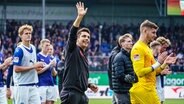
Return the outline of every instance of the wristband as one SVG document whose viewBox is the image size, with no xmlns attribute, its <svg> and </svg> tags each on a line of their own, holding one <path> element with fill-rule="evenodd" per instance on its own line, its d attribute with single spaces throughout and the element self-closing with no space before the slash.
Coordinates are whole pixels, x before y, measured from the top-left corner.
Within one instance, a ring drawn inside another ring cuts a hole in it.
<svg viewBox="0 0 184 104">
<path fill-rule="evenodd" d="M 154 69 L 151 65 L 151 67 L 153 73 Z"/>
<path fill-rule="evenodd" d="M 157 61 L 156 63 L 151 66 L 153 71 L 158 68 L 159 68 L 161 64 Z"/>
<path fill-rule="evenodd" d="M 167 65 L 168 64 L 163 64 L 159 67 L 163 70 L 164 70 Z"/>
</svg>

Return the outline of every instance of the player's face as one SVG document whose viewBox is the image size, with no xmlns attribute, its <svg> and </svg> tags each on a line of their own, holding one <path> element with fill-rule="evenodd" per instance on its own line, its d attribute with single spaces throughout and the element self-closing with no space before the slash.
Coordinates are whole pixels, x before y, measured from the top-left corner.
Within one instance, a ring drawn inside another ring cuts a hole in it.
<svg viewBox="0 0 184 104">
<path fill-rule="evenodd" d="M 53 48 L 53 47 L 54 46 L 50 45 L 48 52 L 49 55 L 53 55 L 53 51 L 54 53 Z"/>
<path fill-rule="evenodd" d="M 157 54 L 159 54 L 161 50 L 161 45 L 157 45 L 155 48 Z"/>
<path fill-rule="evenodd" d="M 24 29 L 23 32 L 23 34 L 21 36 L 22 41 L 29 41 L 27 42 L 31 41 L 32 36 L 32 32 L 28 29 Z"/>
<path fill-rule="evenodd" d="M 148 42 L 152 42 L 154 40 L 156 40 L 154 39 L 158 36 L 156 35 L 157 29 L 151 28 L 147 28 L 146 31 Z"/>
<path fill-rule="evenodd" d="M 132 48 L 133 43 L 131 38 L 125 38 L 124 42 L 122 42 L 123 49 L 124 48 L 128 50 L 131 50 Z"/>
<path fill-rule="evenodd" d="M 161 46 L 161 48 L 160 52 L 162 53 L 162 52 L 166 51 L 169 46 L 169 44 L 165 43 Z"/>
<path fill-rule="evenodd" d="M 86 32 L 80 32 L 82 33 L 78 36 L 77 40 L 77 43 L 79 46 L 80 47 L 83 49 L 85 49 L 89 46 L 90 40 L 90 34 Z"/>
<path fill-rule="evenodd" d="M 50 43 L 48 42 L 44 42 L 42 48 L 43 51 L 47 53 L 48 53 L 50 45 Z"/>
</svg>

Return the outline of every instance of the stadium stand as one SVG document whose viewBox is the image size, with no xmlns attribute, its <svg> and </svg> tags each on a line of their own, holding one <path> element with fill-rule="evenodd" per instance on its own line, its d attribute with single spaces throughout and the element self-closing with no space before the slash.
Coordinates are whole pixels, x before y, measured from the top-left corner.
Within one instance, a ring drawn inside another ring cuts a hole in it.
<svg viewBox="0 0 184 104">
<path fill-rule="evenodd" d="M 89 61 L 91 64 L 91 70 L 96 70 L 94 71 L 101 70 L 99 71 L 107 70 L 107 66 L 108 56 L 111 50 L 115 45 L 116 41 L 115 43 L 116 38 L 122 34 L 127 33 L 127 32 L 132 34 L 135 40 L 133 41 L 136 41 L 138 37 L 138 24 L 136 25 L 132 24 L 128 25 L 124 24 L 122 25 L 118 24 L 110 25 L 106 23 L 100 23 L 96 24 L 94 23 L 93 23 L 85 25 L 91 30 L 92 35 L 91 40 L 91 44 L 89 50 Z M 180 72 L 184 72 L 184 66 L 183 68 L 184 62 L 184 42 L 183 44 L 184 38 L 183 39 L 184 29 L 184 25 L 179 25 L 166 27 L 164 24 L 162 24 L 157 34 L 160 36 L 162 36 L 166 37 L 170 39 L 172 44 L 170 48 L 168 49 L 170 53 L 171 52 L 177 53 L 178 60 L 177 60 L 176 64 L 172 65 L 173 71 Z M 55 55 L 60 59 L 65 43 L 67 39 L 68 33 L 72 22 L 68 22 L 68 24 L 64 25 L 61 23 L 46 24 L 46 38 L 49 39 L 54 46 L 55 51 Z M 6 28 L 7 28 L 6 34 L 2 33 L 1 34 L 2 42 L 1 49 L 5 54 L 7 58 L 14 50 L 16 46 L 16 45 L 20 40 L 18 36 L 17 30 L 20 25 L 24 23 L 20 21 L 16 20 L 7 20 Z M 40 51 L 39 47 L 39 43 L 41 39 L 41 21 L 30 21 L 25 23 L 29 24 L 33 25 L 34 30 L 33 35 L 32 43 L 37 47 L 37 51 Z M 102 36 L 102 39 L 101 46 L 98 39 L 99 37 L 100 31 L 100 26 L 102 26 L 101 32 Z"/>
</svg>

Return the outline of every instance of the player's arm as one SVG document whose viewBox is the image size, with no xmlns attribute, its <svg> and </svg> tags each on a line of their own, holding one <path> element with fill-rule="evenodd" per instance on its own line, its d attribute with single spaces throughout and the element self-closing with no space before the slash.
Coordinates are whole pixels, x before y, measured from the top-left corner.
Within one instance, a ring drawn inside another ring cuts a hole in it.
<svg viewBox="0 0 184 104">
<path fill-rule="evenodd" d="M 11 97 L 11 91 L 10 86 L 11 78 L 13 74 L 13 65 L 11 65 L 8 69 L 7 79 L 6 83 L 7 89 L 7 94 L 6 94 L 8 99 L 12 98 Z"/>
<path fill-rule="evenodd" d="M 144 55 L 144 50 L 141 48 L 133 48 L 131 52 L 131 58 L 133 65 L 134 70 L 137 76 L 141 77 L 151 72 L 152 72 L 152 67 L 151 66 L 147 67 L 144 67 L 145 63 L 144 64 L 145 60 Z"/>
<path fill-rule="evenodd" d="M 13 72 L 13 65 L 11 65 L 8 69 L 7 79 L 6 84 L 7 88 L 10 88 L 11 76 L 12 78 Z"/>
<path fill-rule="evenodd" d="M 32 66 L 21 66 L 22 59 L 23 57 L 23 50 L 19 47 L 18 47 L 15 49 L 13 61 L 14 66 L 13 67 L 16 73 L 17 71 L 17 73 L 20 72 L 27 71 L 33 69 L 34 68 L 33 64 Z"/>
<path fill-rule="evenodd" d="M 141 77 L 149 73 L 154 71 L 159 70 L 159 69 L 166 58 L 167 56 L 167 52 L 164 52 L 158 56 L 158 61 L 156 61 L 153 65 L 146 67 L 144 66 L 146 61 L 144 58 L 145 56 L 144 50 L 143 49 L 139 47 L 140 48 L 134 48 L 131 52 L 131 57 L 133 64 L 134 70 L 137 75 L 137 76 Z M 169 61 L 170 56 L 169 58 L 168 56 L 168 60 L 167 58 L 166 63 L 170 62 Z M 154 61 L 153 59 L 152 61 Z"/>
<path fill-rule="evenodd" d="M 160 68 L 159 67 L 156 71 L 156 74 L 157 76 L 161 74 L 162 69 Z"/>
<path fill-rule="evenodd" d="M 5 65 L 4 64 L 0 64 L 0 71 Z"/>
<path fill-rule="evenodd" d="M 162 70 L 159 74 L 161 76 L 165 76 L 171 74 L 172 72 L 170 69 L 170 67 L 168 65 L 163 69 Z"/>
<path fill-rule="evenodd" d="M 158 63 L 162 62 L 162 64 L 160 64 L 159 68 L 157 65 L 158 68 L 156 70 L 156 75 L 159 75 L 165 68 L 168 64 L 167 65 L 167 61 L 164 60 L 166 59 L 168 52 L 166 50 L 165 52 L 161 52 L 163 53 L 159 55 L 157 60 L 159 60 L 156 62 L 160 62 Z"/>
<path fill-rule="evenodd" d="M 56 68 L 53 68 L 52 72 L 52 76 L 56 76 L 57 74 Z"/>
<path fill-rule="evenodd" d="M 83 2 L 79 2 L 76 4 L 77 12 L 78 14 L 76 19 L 75 20 L 73 24 L 73 26 L 78 27 L 79 27 L 81 22 L 83 18 L 87 12 L 87 9 L 89 9 L 84 7 L 84 3 Z"/>
<path fill-rule="evenodd" d="M 9 58 L 5 59 L 4 63 L 0 65 L 0 70 L 3 70 L 4 71 L 11 65 L 12 61 L 12 57 L 7 57 Z"/>
<path fill-rule="evenodd" d="M 165 59 L 162 65 L 160 66 L 158 71 L 157 74 L 160 74 L 165 68 L 166 70 L 169 64 L 174 64 L 176 61 L 177 57 L 172 55 L 174 54 L 172 53 L 168 55 Z M 162 60 L 162 57 L 161 58 Z M 169 73 L 170 73 L 170 72 L 169 71 Z"/>
<path fill-rule="evenodd" d="M 60 61 L 61 63 L 61 60 L 57 58 L 56 61 L 56 63 L 54 69 L 52 71 L 52 75 L 55 76 L 59 74 L 58 66 Z"/>
<path fill-rule="evenodd" d="M 38 70 L 40 70 L 38 69 L 43 67 L 43 62 L 38 62 L 36 63 L 31 66 L 21 66 L 14 64 L 14 69 L 16 73 L 22 72 L 34 69 Z"/>
<path fill-rule="evenodd" d="M 34 65 L 28 66 L 21 66 L 21 64 L 23 56 L 23 50 L 21 48 L 17 47 L 14 53 L 13 63 L 13 67 L 15 71 L 16 73 L 17 71 L 17 73 L 26 71 L 34 69 L 41 67 L 43 67 L 43 63 L 42 62 L 32 63 Z"/>
<path fill-rule="evenodd" d="M 57 69 L 57 65 L 60 60 L 56 58 L 54 58 L 53 62 L 54 62 L 53 66 L 54 65 L 52 72 L 52 76 L 56 76 L 58 74 Z"/>
<path fill-rule="evenodd" d="M 38 74 L 41 74 L 50 68 L 50 67 L 51 66 L 47 65 L 43 68 L 39 68 L 37 71 Z"/>
<path fill-rule="evenodd" d="M 87 11 L 87 7 L 85 10 L 84 5 L 84 3 L 80 2 L 79 1 L 76 5 L 78 15 L 77 16 L 74 22 L 72 27 L 71 28 L 69 35 L 69 37 L 66 47 L 69 51 L 71 51 L 75 48 L 76 44 L 77 36 L 77 31 L 83 18 Z"/>
<path fill-rule="evenodd" d="M 53 68 L 52 64 L 47 64 L 49 65 L 44 66 L 44 68 L 41 68 L 37 70 L 38 74 L 40 74 L 44 72 L 50 68 Z"/>
<path fill-rule="evenodd" d="M 164 64 L 161 65 L 156 71 L 156 75 L 161 75 L 161 72 L 165 69 L 166 65 L 167 67 L 168 65 L 164 63 Z"/>
<path fill-rule="evenodd" d="M 40 74 L 44 72 L 50 68 L 54 66 L 53 65 L 51 62 L 47 65 L 45 65 L 41 68 L 38 68 L 37 71 L 38 74 Z M 40 58 L 40 54 L 37 54 L 37 60 L 38 62 L 42 62 Z"/>
</svg>

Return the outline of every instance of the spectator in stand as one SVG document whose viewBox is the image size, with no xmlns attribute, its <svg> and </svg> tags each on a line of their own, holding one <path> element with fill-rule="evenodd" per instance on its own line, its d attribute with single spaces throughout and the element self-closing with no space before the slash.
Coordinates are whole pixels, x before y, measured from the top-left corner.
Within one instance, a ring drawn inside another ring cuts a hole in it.
<svg viewBox="0 0 184 104">
<path fill-rule="evenodd" d="M 131 24 L 133 23 L 120 25 L 119 24 L 115 24 L 111 25 L 106 23 L 100 23 L 94 24 L 96 23 L 91 23 L 86 25 L 91 31 L 92 36 L 90 48 L 89 47 L 90 56 L 96 56 L 109 55 L 112 49 L 116 44 L 115 42 L 117 38 L 116 38 L 119 34 L 128 33 L 126 32 L 132 33 L 133 36 L 135 40 L 137 40 L 139 35 L 138 34 L 138 29 L 139 24 Z M 20 40 L 20 39 L 17 34 L 17 30 L 19 26 L 25 23 L 33 24 L 34 30 L 32 36 L 32 43 L 37 47 L 37 51 L 39 51 L 38 47 L 39 41 L 40 43 L 41 37 L 38 35 L 41 34 L 41 21 L 34 21 L 34 20 L 26 22 L 19 20 L 7 20 L 7 24 L 6 28 L 7 28 L 6 34 L 2 33 L 0 34 L 3 40 L 1 52 L 4 53 L 6 59 L 7 53 L 11 50 L 13 53 L 16 46 L 13 44 L 17 44 Z M 183 56 L 184 52 L 183 53 L 184 47 L 184 42 L 183 44 L 184 38 L 184 25 L 167 26 L 167 28 L 165 24 L 162 24 L 158 32 L 159 35 L 160 33 L 160 36 L 167 37 L 171 40 L 172 44 L 170 49 L 168 50 L 179 54 L 176 55 L 179 56 L 178 60 L 177 61 L 177 65 L 183 65 L 184 63 L 184 59 L 180 57 L 182 56 Z M 46 37 L 50 40 L 54 47 L 55 51 L 55 56 L 60 58 L 61 56 L 61 51 L 63 51 L 63 42 L 63 40 L 65 45 L 68 37 L 67 35 L 69 31 L 69 27 L 73 24 L 70 20 L 65 26 L 61 23 L 57 23 L 55 22 L 51 24 L 46 24 Z M 107 46 L 108 46 L 107 50 L 99 45 L 99 41 L 98 39 L 100 32 L 102 35 L 102 40 L 106 41 Z M 184 71 L 177 66 L 175 67 L 176 71 Z M 101 27 L 101 32 L 100 29 L 100 25 Z M 62 42 L 59 42 L 60 39 Z M 102 49 L 103 51 L 100 50 Z"/>
</svg>

